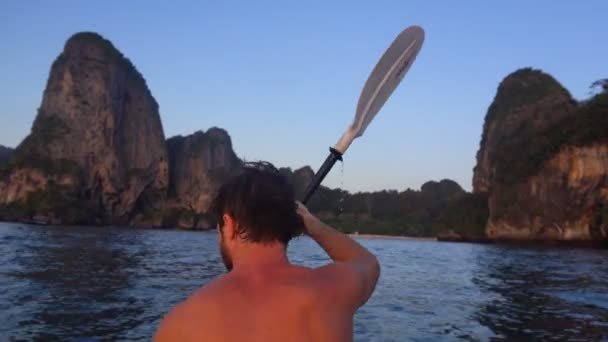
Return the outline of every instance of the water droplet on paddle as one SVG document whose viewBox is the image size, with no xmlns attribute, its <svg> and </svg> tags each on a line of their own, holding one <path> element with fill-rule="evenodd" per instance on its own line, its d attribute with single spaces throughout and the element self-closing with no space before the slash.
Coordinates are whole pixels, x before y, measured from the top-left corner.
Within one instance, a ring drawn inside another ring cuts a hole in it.
<svg viewBox="0 0 608 342">
<path fill-rule="evenodd" d="M 340 161 L 340 190 L 343 191 L 344 189 L 344 163 L 341 159 Z M 340 207 L 339 208 L 339 214 L 342 214 L 344 211 L 343 205 L 344 201 L 344 194 L 343 194 L 340 199 L 339 202 Z"/>
<path fill-rule="evenodd" d="M 340 162 L 340 174 L 341 172 L 340 179 L 340 189 L 343 189 L 344 187 L 344 163 L 341 159 Z"/>
</svg>

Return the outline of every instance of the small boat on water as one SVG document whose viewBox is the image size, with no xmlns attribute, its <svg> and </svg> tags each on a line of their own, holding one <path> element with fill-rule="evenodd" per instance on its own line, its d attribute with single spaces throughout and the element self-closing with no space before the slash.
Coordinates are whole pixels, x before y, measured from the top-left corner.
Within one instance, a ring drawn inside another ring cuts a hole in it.
<svg viewBox="0 0 608 342">
<path fill-rule="evenodd" d="M 28 220 L 27 220 L 24 222 L 28 224 L 43 225 L 47 225 L 51 224 L 51 220 L 47 217 L 45 216 L 37 215 Z"/>
</svg>

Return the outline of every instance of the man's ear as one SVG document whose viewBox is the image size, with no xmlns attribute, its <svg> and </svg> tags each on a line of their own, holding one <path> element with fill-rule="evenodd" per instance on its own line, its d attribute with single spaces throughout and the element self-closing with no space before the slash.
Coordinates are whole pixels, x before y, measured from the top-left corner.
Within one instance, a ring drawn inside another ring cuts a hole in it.
<svg viewBox="0 0 608 342">
<path fill-rule="evenodd" d="M 237 236 L 238 235 L 236 223 L 234 219 L 229 215 L 224 213 L 223 217 L 224 225 L 222 229 L 225 237 L 231 240 L 234 240 Z"/>
</svg>

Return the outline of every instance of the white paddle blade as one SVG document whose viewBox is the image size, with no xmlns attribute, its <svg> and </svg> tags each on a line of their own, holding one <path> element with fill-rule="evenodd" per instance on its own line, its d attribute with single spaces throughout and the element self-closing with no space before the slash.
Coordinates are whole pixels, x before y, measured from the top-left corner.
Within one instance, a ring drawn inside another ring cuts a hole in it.
<svg viewBox="0 0 608 342">
<path fill-rule="evenodd" d="M 399 34 L 382 56 L 370 75 L 367 80 L 360 96 L 354 121 L 343 135 L 334 148 L 343 154 L 354 139 L 362 135 L 369 124 L 399 84 L 413 63 L 422 46 L 424 39 L 424 32 L 422 28 L 418 26 L 410 26 Z"/>
</svg>

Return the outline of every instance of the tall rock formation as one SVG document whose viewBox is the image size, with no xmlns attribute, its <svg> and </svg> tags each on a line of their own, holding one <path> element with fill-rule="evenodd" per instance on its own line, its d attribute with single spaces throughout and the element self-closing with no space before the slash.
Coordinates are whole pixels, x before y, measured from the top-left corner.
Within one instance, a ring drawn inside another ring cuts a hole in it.
<svg viewBox="0 0 608 342">
<path fill-rule="evenodd" d="M 157 104 L 150 92 L 143 77 L 128 60 L 107 40 L 95 33 L 77 33 L 67 41 L 63 51 L 52 65 L 43 99 L 29 136 L 17 147 L 8 171 L 4 172 L 0 184 L 0 203 L 7 204 L 22 203 L 30 214 L 61 218 L 66 223 L 86 222 L 111 223 L 128 223 L 137 210 L 163 202 L 169 181 L 167 150 Z M 63 200 L 70 199 L 70 206 L 81 209 L 81 215 L 71 215 L 55 205 Z"/>
<path fill-rule="evenodd" d="M 0 165 L 1 165 L 8 161 L 12 156 L 14 152 L 14 149 L 0 145 Z"/>
<path fill-rule="evenodd" d="M 486 237 L 496 240 L 608 241 L 608 129 L 608 94 L 600 94 L 582 103 L 576 103 L 565 89 L 549 75 L 536 70 L 521 69 L 506 77 L 500 85 L 493 103 L 488 110 L 474 174 L 474 193 L 488 195 L 489 217 L 486 227 Z"/>
<path fill-rule="evenodd" d="M 489 192 L 489 187 L 495 172 L 492 167 L 508 152 L 515 152 L 522 144 L 523 138 L 533 136 L 545 130 L 559 120 L 572 114 L 575 109 L 575 102 L 569 92 L 564 88 L 551 76 L 540 71 L 526 68 L 516 71 L 508 76 L 500 83 L 495 97 L 486 114 L 480 146 L 477 155 L 477 164 L 474 169 L 473 186 L 474 192 Z"/>
<path fill-rule="evenodd" d="M 314 177 L 314 173 L 313 169 L 309 166 L 306 166 L 293 170 L 290 168 L 281 168 L 280 171 L 290 184 L 292 184 L 297 199 L 301 200 L 307 187 L 310 183 Z M 322 185 L 318 191 L 323 191 L 324 187 Z"/>
<path fill-rule="evenodd" d="M 231 138 L 225 130 L 218 128 L 211 128 L 207 132 L 199 131 L 185 137 L 179 136 L 173 137 L 167 140 L 170 164 L 170 175 L 169 206 L 189 209 L 197 213 L 207 213 L 212 200 L 220 186 L 242 163 L 236 155 L 232 148 Z"/>
<path fill-rule="evenodd" d="M 448 198 L 452 196 L 464 194 L 464 191 L 460 185 L 454 181 L 449 179 L 444 179 L 438 182 L 434 181 L 429 181 L 425 183 L 421 186 L 421 193 L 434 198 Z"/>
</svg>

